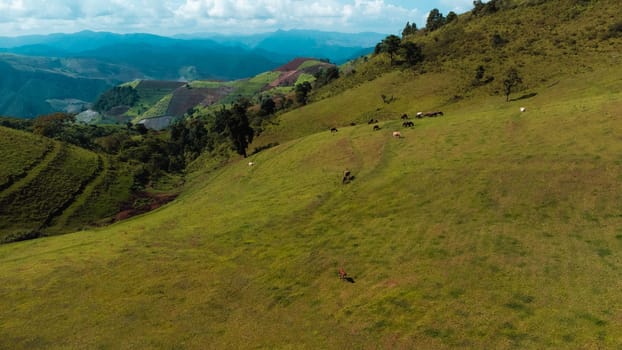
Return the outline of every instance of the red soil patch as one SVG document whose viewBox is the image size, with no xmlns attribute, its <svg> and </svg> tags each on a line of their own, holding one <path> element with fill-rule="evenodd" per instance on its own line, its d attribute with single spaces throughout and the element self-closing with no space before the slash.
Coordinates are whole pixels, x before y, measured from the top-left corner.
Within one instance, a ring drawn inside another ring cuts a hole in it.
<svg viewBox="0 0 622 350">
<path fill-rule="evenodd" d="M 115 215 L 113 222 L 120 221 L 134 216 L 148 212 L 156 209 L 175 199 L 178 194 L 152 194 L 145 192 L 141 192 L 136 194 L 123 206 L 121 211 Z"/>
<path fill-rule="evenodd" d="M 311 60 L 315 60 L 312 58 L 297 58 L 282 66 L 275 69 L 274 71 L 280 71 L 284 72 L 293 71 L 297 70 L 300 65 L 306 61 Z"/>
<path fill-rule="evenodd" d="M 289 71 L 282 73 L 279 77 L 269 84 L 268 85 L 267 89 L 273 88 L 279 86 L 292 86 L 297 80 L 301 73 L 300 71 L 292 70 L 294 71 Z"/>
</svg>

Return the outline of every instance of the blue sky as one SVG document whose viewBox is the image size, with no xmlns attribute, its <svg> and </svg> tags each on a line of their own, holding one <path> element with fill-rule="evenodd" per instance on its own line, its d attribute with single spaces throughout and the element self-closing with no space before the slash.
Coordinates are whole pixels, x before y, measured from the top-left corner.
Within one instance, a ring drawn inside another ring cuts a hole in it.
<svg viewBox="0 0 622 350">
<path fill-rule="evenodd" d="M 58 32 L 70 33 L 83 30 L 106 31 L 121 33 L 139 32 L 166 35 L 213 32 L 220 33 L 240 33 L 247 34 L 271 31 L 278 29 L 309 29 L 344 32 L 363 32 L 370 31 L 391 34 L 399 34 L 407 21 L 414 22 L 423 28 L 428 12 L 437 7 L 444 15 L 451 11 L 462 13 L 472 8 L 472 0 L 188 0 L 0 0 L 0 36 L 13 36 L 31 34 L 46 34 Z"/>
</svg>

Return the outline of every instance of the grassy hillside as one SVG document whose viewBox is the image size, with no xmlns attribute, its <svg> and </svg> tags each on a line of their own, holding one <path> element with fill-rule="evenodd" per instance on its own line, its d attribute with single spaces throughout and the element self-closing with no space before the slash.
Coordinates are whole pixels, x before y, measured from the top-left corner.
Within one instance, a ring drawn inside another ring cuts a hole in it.
<svg viewBox="0 0 622 350">
<path fill-rule="evenodd" d="M 46 154 L 52 151 L 55 145 L 52 141 L 47 139 L 36 137 L 29 133 L 6 128 L 0 126 L 0 159 L 2 159 L 2 167 L 0 167 L 0 190 L 6 189 L 21 178 L 27 175 L 29 171 L 45 158 Z M 19 148 L 14 146 L 19 144 Z"/>
<path fill-rule="evenodd" d="M 526 102 L 528 111 L 520 114 L 517 103 L 506 103 L 497 97 L 462 102 L 446 117 L 417 121 L 414 129 L 402 129 L 400 119 L 381 121 L 382 131 L 373 132 L 368 125 L 341 128 L 336 135 L 326 131 L 288 142 L 253 156 L 253 168 L 241 160 L 212 173 L 195 173 L 184 195 L 164 209 L 101 230 L 0 246 L 0 296 L 9 307 L 0 314 L 2 347 L 23 348 L 249 348 L 614 348 L 622 343 L 619 316 L 622 242 L 619 180 L 622 172 L 622 148 L 615 130 L 620 130 L 622 91 L 618 65 L 609 70 L 570 77 Z M 341 185 L 341 172 L 348 167 L 356 177 L 351 184 Z M 337 269 L 343 266 L 356 283 L 346 283 L 337 278 Z M 392 130 L 402 130 L 403 138 L 392 138 Z"/>
<path fill-rule="evenodd" d="M 85 186 L 80 196 L 66 209 L 59 215 L 51 220 L 48 227 L 45 231 L 51 233 L 64 233 L 81 229 L 90 225 L 109 223 L 114 215 L 118 213 L 121 208 L 121 204 L 131 199 L 129 190 L 133 183 L 132 173 L 126 164 L 116 161 L 108 156 L 101 156 L 102 165 L 101 170 L 93 180 L 89 184 Z"/>
<path fill-rule="evenodd" d="M 133 181 L 130 171 L 122 164 L 112 164 L 109 159 L 89 151 L 28 133 L 0 127 L 0 155 L 3 159 L 2 182 L 0 189 L 0 242 L 6 242 L 39 235 L 65 232 L 91 224 L 100 219 L 116 214 L 120 207 L 120 203 L 129 198 L 129 190 Z"/>
<path fill-rule="evenodd" d="M 542 61 L 532 54 L 518 55 L 513 59 L 533 58 L 522 67 L 527 87 L 514 96 L 530 96 L 509 102 L 490 85 L 467 88 L 473 68 L 460 73 L 460 57 L 450 57 L 434 70 L 431 63 L 417 69 L 393 70 L 382 64 L 382 54 L 357 67 L 357 72 L 318 93 L 326 98 L 280 117 L 279 123 L 257 138 L 256 146 L 279 141 L 279 145 L 215 169 L 208 160 L 203 168 L 188 175 L 185 191 L 171 204 L 150 213 L 100 229 L 0 246 L 0 298 L 5 306 L 0 313 L 0 348 L 221 349 L 269 348 L 276 349 L 615 349 L 622 346 L 621 282 L 622 278 L 622 145 L 618 131 L 622 129 L 622 62 L 620 38 L 599 39 L 599 50 L 587 50 L 582 58 L 561 55 Z M 415 119 L 415 128 L 403 128 L 400 115 L 433 110 L 445 111 L 444 117 Z M 517 17 L 516 8 L 474 21 L 471 25 Z M 601 6 L 610 22 L 614 1 L 576 2 Z M 547 9 L 551 2 L 529 1 L 523 12 Z M 343 267 L 355 283 L 339 280 L 338 268 Z M 341 184 L 345 168 L 355 176 L 350 184 Z M 378 118 L 379 132 L 365 121 Z M 337 86 L 351 86 L 346 92 L 330 91 Z M 594 19 L 597 13 L 586 10 L 579 13 Z M 422 38 L 432 41 L 442 30 Z M 587 62 L 575 70 L 576 59 Z M 403 137 L 391 136 L 398 129 Z"/>
</svg>

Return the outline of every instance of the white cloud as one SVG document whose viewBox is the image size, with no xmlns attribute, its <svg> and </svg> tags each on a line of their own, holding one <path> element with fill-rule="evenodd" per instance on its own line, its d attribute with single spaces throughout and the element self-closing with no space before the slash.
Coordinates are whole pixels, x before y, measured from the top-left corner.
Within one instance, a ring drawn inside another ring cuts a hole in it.
<svg viewBox="0 0 622 350">
<path fill-rule="evenodd" d="M 473 8 L 473 0 L 440 0 L 440 3 L 445 7 L 449 8 L 453 11 L 457 13 L 462 13 L 467 11 Z"/>
<path fill-rule="evenodd" d="M 117 32 L 132 32 L 141 31 L 159 34 L 169 34 L 199 32 L 226 32 L 249 33 L 293 28 L 356 32 L 375 31 L 390 33 L 399 33 L 407 21 L 412 22 L 425 16 L 432 7 L 467 10 L 472 6 L 472 0 L 275 0 L 76 0 L 0 0 L 0 35 L 15 35 L 36 33 L 69 32 L 87 29 Z"/>
</svg>

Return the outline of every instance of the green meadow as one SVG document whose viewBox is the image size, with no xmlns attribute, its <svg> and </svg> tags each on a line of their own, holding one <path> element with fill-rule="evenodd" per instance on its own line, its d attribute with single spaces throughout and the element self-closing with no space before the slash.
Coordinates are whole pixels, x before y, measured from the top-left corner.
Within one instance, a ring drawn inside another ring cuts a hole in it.
<svg viewBox="0 0 622 350">
<path fill-rule="evenodd" d="M 422 45 L 426 61 L 415 67 L 390 66 L 387 54 L 358 60 L 336 81 L 313 92 L 309 105 L 279 114 L 249 148 L 266 148 L 246 159 L 235 158 L 216 166 L 220 160 L 204 154 L 190 166 L 179 198 L 157 210 L 110 225 L 58 236 L 0 245 L 0 349 L 567 349 L 622 349 L 622 131 L 622 64 L 618 1 L 498 1 L 504 7 L 498 13 L 479 17 L 467 13 L 435 32 L 420 32 L 406 39 Z M 91 211 L 99 193 L 123 187 L 108 159 L 70 149 L 77 157 L 61 158 L 77 167 L 99 161 L 109 175 L 94 175 L 74 204 L 52 223 L 57 225 Z M 21 181 L 31 181 L 63 149 L 38 140 L 7 174 L 35 166 Z M 524 81 L 506 100 L 502 81 L 508 68 L 517 68 Z M 494 78 L 490 83 L 472 82 L 479 64 Z M 415 120 L 415 113 L 441 110 L 445 116 Z M 249 91 L 273 78 L 268 72 L 248 87 Z M 416 126 L 404 129 L 400 115 L 408 114 Z M 341 183 L 345 169 L 355 177 L 349 184 Z M 342 267 L 354 283 L 338 278 Z M 13 192 L 11 187 L 0 193 L 0 202 Z M 374 131 L 369 119 L 377 120 L 380 130 Z M 204 81 L 195 86 L 215 87 Z"/>
<path fill-rule="evenodd" d="M 507 103 L 497 95 L 448 105 L 444 117 L 415 120 L 415 128 L 403 129 L 399 117 L 382 119 L 380 132 L 365 124 L 342 127 L 333 135 L 327 129 L 291 140 L 216 170 L 193 172 L 181 197 L 164 208 L 105 228 L 0 246 L 0 296 L 4 304 L 0 317 L 0 348 L 21 349 L 113 348 L 212 349 L 232 348 L 311 349 L 323 348 L 402 349 L 485 348 L 503 349 L 580 348 L 618 348 L 621 344 L 622 224 L 621 191 L 622 145 L 617 131 L 621 129 L 622 87 L 617 67 L 559 81 L 555 88 L 537 88 L 538 94 L 530 99 Z M 343 170 L 348 168 L 356 178 L 349 184 L 340 183 Z M 356 283 L 343 282 L 336 273 L 342 266 Z M 377 91 L 383 78 L 360 88 Z M 434 106 L 434 97 L 422 97 L 421 102 Z M 402 132 L 402 138 L 391 137 L 394 129 Z"/>
</svg>

